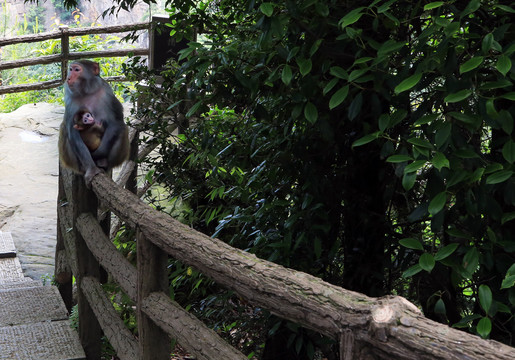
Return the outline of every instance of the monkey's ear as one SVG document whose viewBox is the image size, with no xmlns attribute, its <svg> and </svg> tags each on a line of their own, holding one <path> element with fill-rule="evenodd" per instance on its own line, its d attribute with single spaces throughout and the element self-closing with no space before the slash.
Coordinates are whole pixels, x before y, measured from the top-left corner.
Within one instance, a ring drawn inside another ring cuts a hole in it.
<svg viewBox="0 0 515 360">
<path fill-rule="evenodd" d="M 93 61 L 92 67 L 92 71 L 95 76 L 100 74 L 100 68 L 98 63 L 94 62 Z"/>
</svg>

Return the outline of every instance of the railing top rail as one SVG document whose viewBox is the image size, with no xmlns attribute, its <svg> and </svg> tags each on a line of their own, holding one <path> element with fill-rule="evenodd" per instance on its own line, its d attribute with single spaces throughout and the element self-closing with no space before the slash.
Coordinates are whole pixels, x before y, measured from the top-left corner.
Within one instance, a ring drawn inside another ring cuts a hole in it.
<svg viewBox="0 0 515 360">
<path fill-rule="evenodd" d="M 27 35 L 22 35 L 10 38 L 0 39 L 0 47 L 3 46 L 12 45 L 20 43 L 24 43 L 37 42 L 46 40 L 55 39 L 62 37 L 62 32 L 66 32 L 70 36 L 79 36 L 91 34 L 98 34 L 115 33 L 133 31 L 142 30 L 150 28 L 151 24 L 147 22 L 121 25 L 103 26 L 98 26 L 82 28 L 75 28 L 61 27 L 56 31 Z"/>
</svg>

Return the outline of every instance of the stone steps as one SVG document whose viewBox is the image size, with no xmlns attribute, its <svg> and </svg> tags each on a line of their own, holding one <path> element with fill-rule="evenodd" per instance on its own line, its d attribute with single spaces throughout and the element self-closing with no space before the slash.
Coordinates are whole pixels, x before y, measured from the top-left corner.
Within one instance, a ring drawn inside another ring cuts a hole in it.
<svg viewBox="0 0 515 360">
<path fill-rule="evenodd" d="M 66 308 L 56 287 L 52 286 L 44 286 L 39 282 L 23 276 L 23 274 L 10 233 L 0 232 L 0 360 L 74 360 L 85 359 L 85 355 L 80 343 L 77 332 L 71 328 Z"/>
</svg>

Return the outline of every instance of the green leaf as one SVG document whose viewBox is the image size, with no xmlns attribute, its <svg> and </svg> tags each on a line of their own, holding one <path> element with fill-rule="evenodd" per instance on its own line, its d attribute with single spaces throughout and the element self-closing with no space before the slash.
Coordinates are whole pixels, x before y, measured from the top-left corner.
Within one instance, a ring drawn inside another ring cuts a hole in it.
<svg viewBox="0 0 515 360">
<path fill-rule="evenodd" d="M 492 304 L 492 294 L 491 290 L 488 285 L 482 284 L 479 287 L 478 291 L 479 301 L 481 306 L 485 312 L 486 314 L 489 311 Z"/>
<path fill-rule="evenodd" d="M 511 92 L 507 93 L 501 96 L 501 98 L 504 98 L 510 100 L 515 101 L 515 92 Z"/>
<path fill-rule="evenodd" d="M 382 44 L 378 50 L 378 56 L 380 57 L 399 50 L 407 44 L 404 42 L 396 42 L 392 40 L 389 40 Z"/>
<path fill-rule="evenodd" d="M 419 138 L 413 137 L 415 138 L 411 138 L 407 139 L 407 142 L 416 146 L 431 149 L 433 148 L 432 144 L 427 141 L 427 140 Z"/>
<path fill-rule="evenodd" d="M 463 267 L 468 274 L 468 275 L 472 276 L 475 272 L 477 269 L 479 262 L 479 255 L 478 250 L 474 247 L 467 251 L 467 252 L 463 258 Z"/>
<path fill-rule="evenodd" d="M 431 272 L 435 265 L 435 261 L 433 256 L 432 255 L 428 253 L 425 253 L 421 255 L 419 259 L 419 264 L 422 269 L 428 272 Z"/>
<path fill-rule="evenodd" d="M 309 102 L 307 102 L 304 109 L 304 115 L 307 120 L 312 124 L 313 124 L 317 121 L 318 117 L 318 111 L 316 107 L 313 103 Z"/>
<path fill-rule="evenodd" d="M 471 0 L 468 4 L 467 6 L 460 15 L 463 17 L 468 15 L 478 10 L 480 6 L 480 0 Z"/>
<path fill-rule="evenodd" d="M 274 4 L 269 2 L 266 2 L 261 4 L 260 9 L 261 12 L 268 17 L 271 17 L 273 14 L 274 8 Z"/>
<path fill-rule="evenodd" d="M 487 338 L 489 335 L 491 331 L 492 327 L 491 320 L 487 317 L 483 317 L 478 323 L 476 327 L 476 329 L 479 335 L 483 338 Z"/>
<path fill-rule="evenodd" d="M 378 126 L 380 130 L 384 132 L 384 131 L 390 127 L 390 116 L 387 114 L 381 114 L 378 120 Z"/>
<path fill-rule="evenodd" d="M 404 173 L 410 173 L 418 171 L 418 170 L 424 166 L 427 162 L 426 160 L 415 160 L 417 161 L 413 161 L 411 164 L 407 165 L 404 169 Z"/>
<path fill-rule="evenodd" d="M 395 87 L 394 92 L 397 94 L 410 89 L 414 87 L 421 79 L 422 75 L 422 73 L 416 73 L 407 78 Z"/>
<path fill-rule="evenodd" d="M 424 11 L 425 11 L 437 8 L 443 5 L 445 3 L 442 1 L 436 1 L 438 2 L 433 2 L 429 3 L 424 6 Z"/>
<path fill-rule="evenodd" d="M 494 8 L 498 8 L 506 12 L 511 13 L 515 13 L 515 10 L 512 8 L 508 6 L 504 5 L 494 5 Z"/>
<path fill-rule="evenodd" d="M 312 67 L 312 63 L 311 59 L 297 59 L 297 64 L 298 64 L 301 75 L 304 76 L 308 74 L 311 71 Z"/>
<path fill-rule="evenodd" d="M 515 143 L 513 140 L 509 139 L 504 145 L 502 151 L 503 157 L 512 165 L 515 161 Z"/>
<path fill-rule="evenodd" d="M 414 124 L 416 126 L 424 125 L 425 124 L 430 123 L 438 118 L 439 114 L 427 114 L 429 115 L 425 115 L 418 119 Z"/>
<path fill-rule="evenodd" d="M 377 131 L 377 132 L 366 135 L 358 139 L 354 142 L 353 143 L 351 147 L 353 148 L 355 147 L 364 145 L 373 141 L 379 137 L 379 136 L 382 132 L 381 131 Z"/>
<path fill-rule="evenodd" d="M 393 156 L 389 156 L 388 159 L 385 160 L 388 162 L 395 163 L 399 163 L 413 160 L 413 158 L 411 156 L 407 155 L 391 155 Z"/>
<path fill-rule="evenodd" d="M 435 215 L 441 211 L 444 207 L 446 203 L 447 199 L 447 193 L 444 191 L 438 194 L 431 200 L 429 204 L 428 211 L 431 215 Z"/>
<path fill-rule="evenodd" d="M 413 238 L 407 238 L 399 240 L 399 244 L 407 248 L 417 250 L 424 250 L 422 243 L 418 240 Z"/>
<path fill-rule="evenodd" d="M 468 89 L 464 89 L 464 90 L 459 91 L 456 93 L 450 94 L 444 98 L 444 101 L 448 103 L 453 103 L 461 101 L 467 98 L 472 94 L 472 90 Z"/>
<path fill-rule="evenodd" d="M 509 170 L 502 170 L 497 172 L 496 172 L 487 177 L 486 182 L 486 184 L 491 185 L 501 183 L 507 180 L 513 175 L 513 171 Z"/>
<path fill-rule="evenodd" d="M 330 68 L 330 74 L 341 79 L 347 80 L 348 78 L 348 73 L 342 68 L 338 66 L 334 66 Z"/>
<path fill-rule="evenodd" d="M 365 69 L 360 69 L 354 70 L 349 74 L 348 81 L 351 82 L 359 78 L 363 75 L 370 69 L 367 68 L 363 68 Z"/>
<path fill-rule="evenodd" d="M 483 39 L 482 44 L 482 50 L 485 54 L 486 53 L 492 48 L 492 43 L 493 45 L 494 38 L 492 33 L 488 33 Z"/>
<path fill-rule="evenodd" d="M 478 56 L 470 59 L 460 66 L 459 70 L 460 74 L 462 74 L 472 70 L 476 68 L 483 62 L 484 58 L 483 56 Z"/>
<path fill-rule="evenodd" d="M 417 264 L 413 266 L 404 271 L 402 275 L 403 278 L 407 278 L 412 276 L 418 273 L 423 270 L 419 264 Z"/>
<path fill-rule="evenodd" d="M 414 185 L 416 181 L 417 176 L 416 172 L 412 172 L 410 173 L 404 173 L 402 180 L 402 185 L 404 189 L 404 190 L 409 191 Z"/>
<path fill-rule="evenodd" d="M 432 160 L 431 161 L 434 167 L 440 170 L 444 167 L 450 168 L 449 167 L 449 161 L 445 156 L 445 155 L 440 152 L 436 152 Z"/>
<path fill-rule="evenodd" d="M 339 81 L 339 79 L 338 78 L 334 78 L 324 87 L 323 91 L 323 95 L 325 95 L 332 90 L 332 89 Z"/>
<path fill-rule="evenodd" d="M 496 69 L 504 76 L 506 76 L 506 75 L 511 68 L 512 64 L 510 59 L 509 57 L 505 55 L 501 55 L 497 61 L 496 65 Z"/>
<path fill-rule="evenodd" d="M 363 97 L 361 91 L 352 101 L 349 107 L 348 112 L 348 117 L 350 120 L 354 120 L 359 114 L 361 111 L 362 106 L 363 102 Z"/>
<path fill-rule="evenodd" d="M 186 118 L 190 117 L 195 114 L 203 103 L 201 102 L 203 101 L 198 101 L 200 102 L 195 103 L 186 114 L 185 116 Z"/>
<path fill-rule="evenodd" d="M 356 22 L 360 19 L 362 15 L 364 15 L 361 11 L 366 8 L 362 7 L 360 7 L 351 11 L 342 18 L 340 20 L 338 24 L 342 29 Z"/>
<path fill-rule="evenodd" d="M 457 243 L 452 243 L 438 250 L 434 257 L 436 261 L 439 261 L 444 259 L 451 255 L 458 247 L 460 245 Z"/>
<path fill-rule="evenodd" d="M 333 94 L 329 102 L 329 107 L 331 110 L 338 106 L 344 101 L 347 96 L 349 92 L 349 87 L 350 86 L 346 85 Z"/>
<path fill-rule="evenodd" d="M 434 309 L 435 313 L 445 315 L 446 313 L 446 309 L 444 301 L 440 298 L 435 304 L 435 305 Z"/>
<path fill-rule="evenodd" d="M 291 81 L 292 77 L 292 71 L 290 66 L 286 64 L 283 69 L 282 72 L 281 78 L 283 82 L 285 85 L 289 85 Z"/>
<path fill-rule="evenodd" d="M 503 280 L 501 285 L 501 289 L 505 289 L 510 288 L 515 286 L 515 275 L 506 275 L 506 276 Z"/>
</svg>

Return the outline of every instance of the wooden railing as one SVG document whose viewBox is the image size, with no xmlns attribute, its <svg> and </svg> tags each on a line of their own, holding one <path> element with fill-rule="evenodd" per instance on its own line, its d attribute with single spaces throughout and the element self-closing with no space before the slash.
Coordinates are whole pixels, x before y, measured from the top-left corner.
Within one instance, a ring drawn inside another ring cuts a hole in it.
<svg viewBox="0 0 515 360">
<path fill-rule="evenodd" d="M 245 355 L 229 345 L 214 332 L 168 297 L 167 257 L 171 256 L 195 268 L 248 301 L 252 305 L 261 307 L 282 318 L 290 320 L 335 340 L 339 345 L 340 359 L 481 359 L 510 360 L 515 358 L 515 349 L 494 341 L 487 341 L 475 336 L 426 319 L 416 307 L 403 298 L 392 296 L 372 298 L 332 285 L 308 274 L 288 269 L 256 257 L 196 231 L 145 204 L 135 193 L 136 160 L 142 158 L 147 150 L 138 151 L 137 134 L 132 131 L 131 160 L 126 163 L 116 183 L 103 173 L 94 177 L 90 189 L 86 188 L 82 176 L 60 168 L 59 182 L 57 242 L 56 246 L 55 275 L 62 297 L 70 310 L 72 303 L 72 275 L 76 278 L 79 315 L 79 334 L 88 359 L 100 359 L 101 337 L 105 335 L 121 359 L 165 360 L 170 356 L 170 338 L 174 338 L 198 359 L 224 360 L 247 359 Z M 106 271 L 136 305 L 138 328 L 137 339 L 126 327 L 101 287 Z M 132 266 L 117 250 L 110 239 L 110 211 L 136 231 L 137 247 L 137 267 Z M 56 61 L 102 55 L 81 53 L 75 54 L 64 51 Z M 0 69 L 16 65 L 0 63 Z M 1 40 L 0 46 L 14 41 Z M 22 37 L 29 41 L 37 41 L 30 37 Z M 26 60 L 32 64 L 37 60 Z"/>
<path fill-rule="evenodd" d="M 0 95 L 10 93 L 34 90 L 39 90 L 55 88 L 63 85 L 67 75 L 68 61 L 85 58 L 106 57 L 113 57 L 128 56 L 128 54 L 149 56 L 149 48 L 140 48 L 96 51 L 80 52 L 70 52 L 69 43 L 70 37 L 94 34 L 98 34 L 117 33 L 149 29 L 150 23 L 138 23 L 136 24 L 81 28 L 74 29 L 63 26 L 59 28 L 59 31 L 30 35 L 26 35 L 5 39 L 0 39 L 0 47 L 22 43 L 39 42 L 54 39 L 60 39 L 61 43 L 61 54 L 43 56 L 27 59 L 22 59 L 11 61 L 0 61 L 0 71 L 10 69 L 34 65 L 41 65 L 55 63 L 61 63 L 61 75 L 60 79 L 34 83 L 0 86 Z M 125 77 L 119 76 L 114 77 L 106 77 L 105 80 L 110 81 L 123 81 Z"/>
</svg>

